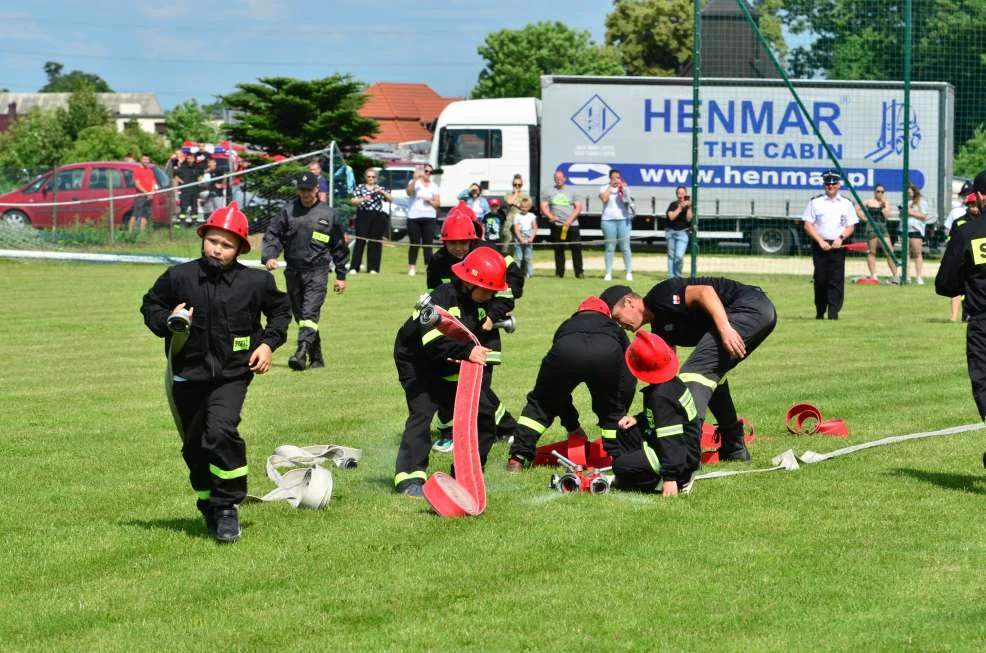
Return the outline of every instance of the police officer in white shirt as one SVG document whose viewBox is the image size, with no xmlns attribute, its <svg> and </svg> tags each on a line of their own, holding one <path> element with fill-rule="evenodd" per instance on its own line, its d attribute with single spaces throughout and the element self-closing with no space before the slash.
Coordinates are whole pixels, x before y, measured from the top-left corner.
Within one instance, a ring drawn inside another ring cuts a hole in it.
<svg viewBox="0 0 986 653">
<path fill-rule="evenodd" d="M 826 311 L 830 320 L 836 320 L 843 304 L 845 267 L 845 250 L 842 245 L 852 234 L 858 219 L 851 201 L 839 194 L 841 175 L 835 170 L 828 170 L 823 173 L 824 193 L 812 198 L 809 202 L 802 217 L 805 231 L 812 240 L 814 299 L 816 310 L 816 319 L 824 319 Z"/>
</svg>

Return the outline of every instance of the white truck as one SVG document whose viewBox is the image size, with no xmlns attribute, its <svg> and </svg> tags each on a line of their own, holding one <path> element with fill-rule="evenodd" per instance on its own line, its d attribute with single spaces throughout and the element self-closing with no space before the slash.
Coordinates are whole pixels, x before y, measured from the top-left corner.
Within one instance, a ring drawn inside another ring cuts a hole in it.
<svg viewBox="0 0 986 653">
<path fill-rule="evenodd" d="M 666 210 L 679 184 L 691 188 L 693 101 L 691 79 L 677 78 L 542 76 L 542 98 L 469 100 L 452 103 L 438 117 L 430 159 L 440 186 L 443 207 L 453 206 L 456 194 L 473 182 L 480 183 L 488 196 L 505 196 L 515 173 L 523 177 L 525 191 L 534 195 L 551 186 L 554 172 L 561 169 L 583 203 L 582 233 L 585 238 L 599 237 L 600 187 L 606 183 L 610 169 L 617 168 L 632 190 L 637 210 L 631 235 L 648 240 L 663 240 Z M 798 221 L 810 197 L 821 192 L 820 173 L 833 165 L 790 93 L 780 80 L 708 79 L 702 81 L 699 147 L 698 236 L 703 239 L 747 245 L 757 254 L 788 253 L 805 240 Z M 861 198 L 871 197 L 874 184 L 884 184 L 893 207 L 902 204 L 903 83 L 799 80 L 793 83 L 806 107 Z M 948 83 L 916 82 L 911 84 L 910 147 L 910 180 L 923 191 L 931 215 L 944 217 L 953 203 L 952 178 L 954 90 Z"/>
</svg>

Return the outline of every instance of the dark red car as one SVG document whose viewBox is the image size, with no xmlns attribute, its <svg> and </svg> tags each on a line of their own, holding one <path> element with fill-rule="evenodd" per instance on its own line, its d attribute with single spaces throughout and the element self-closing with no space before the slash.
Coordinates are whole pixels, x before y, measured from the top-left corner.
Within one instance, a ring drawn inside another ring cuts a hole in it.
<svg viewBox="0 0 986 653">
<path fill-rule="evenodd" d="M 69 226 L 86 222 L 92 223 L 108 219 L 111 213 L 110 198 L 112 193 L 112 211 L 115 223 L 120 224 L 128 220 L 134 201 L 135 188 L 134 172 L 141 164 L 111 161 L 67 164 L 45 173 L 22 188 L 0 196 L 0 219 L 6 223 L 30 225 L 36 227 Z M 169 225 L 175 212 L 175 200 L 173 191 L 152 196 L 151 223 Z M 158 166 L 152 165 L 156 183 L 159 188 L 171 187 L 171 180 Z M 54 202 L 73 202 L 82 200 L 77 204 L 50 206 Z"/>
</svg>

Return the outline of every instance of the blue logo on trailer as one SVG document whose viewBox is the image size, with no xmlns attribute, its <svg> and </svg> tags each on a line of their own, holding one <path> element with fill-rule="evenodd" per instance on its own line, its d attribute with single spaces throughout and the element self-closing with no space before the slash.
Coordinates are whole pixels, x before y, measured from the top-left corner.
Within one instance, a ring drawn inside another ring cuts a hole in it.
<svg viewBox="0 0 986 653">
<path fill-rule="evenodd" d="M 874 149 L 864 156 L 877 164 L 892 155 L 902 155 L 904 148 L 904 110 L 903 103 L 894 99 L 888 102 L 884 101 L 882 105 L 882 115 L 880 132 L 877 138 Z M 916 111 L 912 107 L 909 127 L 910 131 L 910 150 L 916 150 L 922 138 L 921 130 L 918 120 Z"/>
<path fill-rule="evenodd" d="M 603 100 L 597 95 L 593 95 L 582 107 L 571 116 L 572 121 L 593 143 L 597 143 L 621 121 L 620 116 Z"/>
</svg>

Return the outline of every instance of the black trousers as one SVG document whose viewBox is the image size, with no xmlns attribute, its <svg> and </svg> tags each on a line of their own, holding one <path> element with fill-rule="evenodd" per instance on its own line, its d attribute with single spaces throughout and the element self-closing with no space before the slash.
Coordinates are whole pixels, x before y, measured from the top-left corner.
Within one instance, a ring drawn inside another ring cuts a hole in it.
<svg viewBox="0 0 986 653">
<path fill-rule="evenodd" d="M 610 452 L 613 457 L 613 471 L 617 489 L 647 492 L 655 491 L 662 480 L 660 469 L 660 460 L 658 454 L 644 441 L 640 424 L 628 429 L 618 431 L 614 449 Z M 699 468 L 701 452 L 700 441 L 690 440 L 686 442 L 687 452 L 685 475 L 688 476 Z"/>
<path fill-rule="evenodd" d="M 419 244 L 423 245 L 424 253 L 424 262 L 426 266 L 430 262 L 432 255 L 432 244 L 434 240 L 437 221 L 435 218 L 425 218 L 423 219 L 408 219 L 407 223 L 408 235 L 411 245 L 408 249 L 408 261 L 409 265 L 416 265 L 418 254 Z"/>
<path fill-rule="evenodd" d="M 306 342 L 313 350 L 318 350 L 320 346 L 319 324 L 321 308 L 326 297 L 329 271 L 325 269 L 295 271 L 289 266 L 284 271 L 288 293 L 294 318 L 299 326 L 298 343 Z"/>
<path fill-rule="evenodd" d="M 181 425 L 182 455 L 189 470 L 189 479 L 201 505 L 207 501 L 213 508 L 221 509 L 240 504 L 247 493 L 247 472 L 246 447 L 237 430 L 246 393 L 253 374 L 235 379 L 205 382 L 189 381 L 173 382 L 172 390 L 174 403 L 173 408 Z"/>
<path fill-rule="evenodd" d="M 191 213 L 197 213 L 198 209 L 197 201 L 198 197 L 198 190 L 194 187 L 182 189 L 179 193 L 179 197 L 180 207 L 179 211 L 181 215 L 187 215 Z"/>
<path fill-rule="evenodd" d="M 359 271 L 362 263 L 362 259 L 365 245 L 367 256 L 367 271 L 380 271 L 380 266 L 382 250 L 382 244 L 378 242 L 368 242 L 362 239 L 382 240 L 386 232 L 388 219 L 387 214 L 382 211 L 367 211 L 361 210 L 357 212 L 355 224 L 357 238 L 354 244 L 350 269 Z"/>
<path fill-rule="evenodd" d="M 518 424 L 516 420 L 499 398 L 491 386 L 494 366 L 487 365 L 484 369 L 482 391 L 485 396 L 485 401 L 494 407 L 494 419 L 497 439 L 505 439 L 516 435 Z M 443 407 L 438 410 L 438 416 L 442 437 L 451 437 L 453 416 L 452 409 Z"/>
<path fill-rule="evenodd" d="M 562 226 L 551 224 L 551 242 L 558 243 L 554 246 L 555 270 L 556 276 L 563 277 L 565 272 L 565 251 L 566 247 L 571 250 L 573 270 L 577 278 L 583 275 L 582 249 L 579 226 L 574 225 L 569 227 L 565 240 L 561 239 Z"/>
<path fill-rule="evenodd" d="M 414 377 L 400 380 L 405 393 L 408 415 L 397 455 L 394 481 L 396 489 L 400 492 L 408 483 L 423 483 L 427 477 L 426 473 L 431 445 L 431 423 L 437 411 L 441 409 L 452 413 L 457 383 L 438 379 L 424 379 L 420 377 Z M 488 454 L 495 440 L 495 407 L 491 405 L 487 393 L 481 393 L 479 405 L 478 426 L 479 451 L 481 464 L 485 465 Z"/>
<path fill-rule="evenodd" d="M 845 260 L 845 249 L 841 248 L 824 251 L 816 243 L 812 244 L 814 300 L 817 317 L 823 316 L 827 312 L 829 319 L 836 319 L 843 306 L 844 294 Z"/>
<path fill-rule="evenodd" d="M 718 332 L 713 330 L 704 333 L 692 353 L 682 365 L 678 376 L 686 383 L 694 399 L 698 416 L 704 421 L 706 410 L 711 406 L 722 432 L 723 446 L 729 449 L 735 442 L 727 442 L 727 438 L 742 438 L 742 428 L 736 424 L 736 411 L 731 398 L 728 385 L 724 380 L 725 375 L 744 359 L 732 359 L 723 347 Z M 758 288 L 751 287 L 744 290 L 726 311 L 729 322 L 743 338 L 748 358 L 775 328 L 777 319 L 775 307 L 766 295 Z"/>
<path fill-rule="evenodd" d="M 590 393 L 593 411 L 597 417 L 599 426 L 612 437 L 606 439 L 607 449 L 609 440 L 615 437 L 618 420 L 625 415 L 632 402 L 636 384 L 622 363 L 624 353 L 621 346 L 611 337 L 599 334 L 572 334 L 557 340 L 542 361 L 534 387 L 528 395 L 509 455 L 524 461 L 533 461 L 539 437 L 559 418 L 563 427 L 570 432 L 579 428 L 579 414 L 572 401 L 572 393 L 579 384 L 585 383 Z"/>
<path fill-rule="evenodd" d="M 967 365 L 974 399 L 981 418 L 986 419 L 986 314 L 970 318 L 967 328 Z"/>
</svg>

